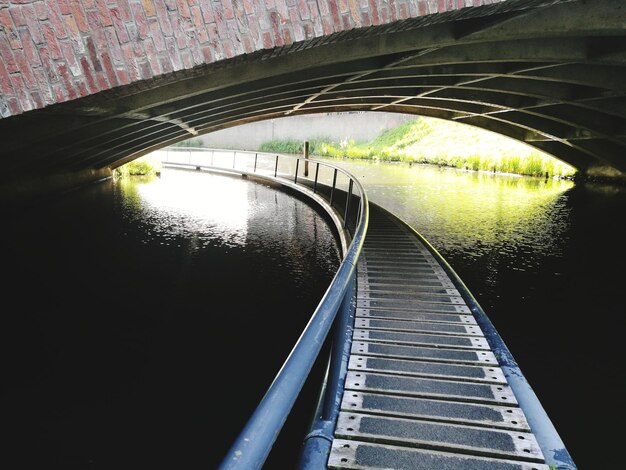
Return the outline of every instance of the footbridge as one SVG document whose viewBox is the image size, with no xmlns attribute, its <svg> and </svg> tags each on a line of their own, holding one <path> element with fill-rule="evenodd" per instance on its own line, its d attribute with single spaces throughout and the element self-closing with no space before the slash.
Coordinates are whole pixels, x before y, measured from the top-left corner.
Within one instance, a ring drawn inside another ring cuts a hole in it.
<svg viewBox="0 0 626 470">
<path fill-rule="evenodd" d="M 497 132 L 541 149 L 578 168 L 580 176 L 623 178 L 626 168 L 625 51 L 626 37 L 625 6 L 622 0 L 248 0 L 127 0 L 105 1 L 3 0 L 0 6 L 0 132 L 3 137 L 0 199 L 6 206 L 109 176 L 114 168 L 154 150 L 197 135 L 253 121 L 306 113 L 361 111 L 401 112 L 449 119 Z"/>
<path fill-rule="evenodd" d="M 326 375 L 308 433 L 304 436 L 298 468 L 304 470 L 336 469 L 477 470 L 523 470 L 576 469 L 575 465 L 543 407 L 487 315 L 444 259 L 412 228 L 381 207 L 370 203 L 359 181 L 344 170 L 324 162 L 286 156 L 235 151 L 173 149 L 163 153 L 164 166 L 199 171 L 219 171 L 272 182 L 302 194 L 331 217 L 341 241 L 343 261 L 323 297 L 271 385 L 221 463 L 219 470 L 261 469 L 324 345 L 329 353 Z"/>
<path fill-rule="evenodd" d="M 106 177 L 122 164 L 190 137 L 249 122 L 300 114 L 357 111 L 409 113 L 451 120 L 487 129 L 532 145 L 576 167 L 583 177 L 624 179 L 626 172 L 626 4 L 619 0 L 313 0 L 0 0 L 0 132 L 1 138 L 0 204 L 3 211 Z M 445 262 L 417 234 L 380 208 L 370 208 L 358 182 L 334 168 L 328 181 L 317 181 L 317 166 L 306 177 L 298 161 L 292 172 L 282 170 L 277 157 L 266 176 L 305 187 L 336 220 L 345 241 L 344 261 L 307 330 L 266 397 L 284 404 L 292 400 L 302 373 L 335 322 L 340 322 L 322 407 L 304 447 L 302 466 L 345 468 L 576 468 L 534 394 L 486 316 Z M 224 468 L 259 468 L 285 417 L 262 404 L 224 461 Z M 345 176 L 346 187 L 335 185 Z"/>
</svg>

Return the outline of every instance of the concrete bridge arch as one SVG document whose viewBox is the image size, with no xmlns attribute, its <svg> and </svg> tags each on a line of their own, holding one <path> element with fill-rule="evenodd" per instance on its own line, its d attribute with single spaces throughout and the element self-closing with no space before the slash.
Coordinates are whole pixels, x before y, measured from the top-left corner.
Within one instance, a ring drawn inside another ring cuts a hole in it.
<svg viewBox="0 0 626 470">
<path fill-rule="evenodd" d="M 533 145 L 576 167 L 584 175 L 624 179 L 626 168 L 626 6 L 622 0 L 260 0 L 130 0 L 102 1 L 0 0 L 0 133 L 3 137 L 0 188 L 3 203 L 11 204 L 109 175 L 113 168 L 166 145 L 198 135 L 249 122 L 292 115 L 344 111 L 386 111 L 438 117 L 485 128 Z"/>
</svg>

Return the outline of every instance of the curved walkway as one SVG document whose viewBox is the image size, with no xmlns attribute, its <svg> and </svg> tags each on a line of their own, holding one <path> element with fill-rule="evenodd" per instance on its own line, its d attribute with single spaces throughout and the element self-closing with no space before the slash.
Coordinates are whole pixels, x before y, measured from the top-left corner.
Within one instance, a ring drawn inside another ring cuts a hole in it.
<svg viewBox="0 0 626 470">
<path fill-rule="evenodd" d="M 548 469 L 542 451 L 485 335 L 459 291 L 433 254 L 412 232 L 383 210 L 370 203 L 370 220 L 363 251 L 358 262 L 358 290 L 353 340 L 343 398 L 329 461 L 329 468 L 338 469 L 374 468 L 397 469 Z"/>
</svg>

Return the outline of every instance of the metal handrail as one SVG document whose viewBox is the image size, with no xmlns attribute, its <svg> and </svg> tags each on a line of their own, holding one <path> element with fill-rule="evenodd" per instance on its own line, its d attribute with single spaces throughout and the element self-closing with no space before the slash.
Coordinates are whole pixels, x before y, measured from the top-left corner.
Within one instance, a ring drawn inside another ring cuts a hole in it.
<svg viewBox="0 0 626 470">
<path fill-rule="evenodd" d="M 278 176 L 279 155 L 237 151 L 233 151 L 232 168 L 192 164 L 190 152 L 189 162 L 174 165 L 196 168 L 217 168 L 224 171 L 234 171 L 237 154 L 254 154 L 254 169 L 250 173 L 258 176 L 258 157 L 275 157 L 273 174 L 263 176 L 291 186 L 303 186 L 314 195 L 318 194 L 318 177 L 320 165 L 333 169 L 333 181 L 327 203 L 331 210 L 337 187 L 337 174 L 341 173 L 349 178 L 343 222 L 343 228 L 347 230 L 347 223 L 354 187 L 358 191 L 360 198 L 354 230 L 342 262 L 325 293 L 298 340 L 264 396 L 220 465 L 219 470 L 260 469 L 267 458 L 334 324 L 336 323 L 336 332 L 327 374 L 323 397 L 320 401 L 322 413 L 314 423 L 303 453 L 303 462 L 311 462 L 318 458 L 326 459 L 329 436 L 339 411 L 338 397 L 343 388 L 347 367 L 349 332 L 355 307 L 356 285 L 356 266 L 364 241 L 369 219 L 369 205 L 367 195 L 359 181 L 344 169 L 322 161 L 285 156 L 281 158 L 295 159 L 296 167 L 294 175 Z M 309 179 L 297 176 L 300 159 L 317 164 L 312 189 Z M 175 152 L 207 150 L 182 148 Z M 212 164 L 215 150 L 211 150 Z M 320 437 L 322 442 L 316 441 L 314 437 Z"/>
</svg>

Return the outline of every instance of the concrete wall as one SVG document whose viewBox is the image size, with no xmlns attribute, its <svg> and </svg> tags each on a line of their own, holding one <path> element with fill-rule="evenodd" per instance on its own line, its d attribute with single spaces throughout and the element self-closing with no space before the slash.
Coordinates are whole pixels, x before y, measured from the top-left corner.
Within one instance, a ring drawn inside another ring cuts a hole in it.
<svg viewBox="0 0 626 470">
<path fill-rule="evenodd" d="M 247 150 L 258 150 L 262 143 L 275 139 L 311 140 L 320 137 L 327 137 L 335 141 L 349 140 L 362 141 L 369 141 L 388 129 L 398 126 L 410 120 L 415 120 L 417 116 L 404 114 L 377 112 L 362 112 L 358 113 L 335 113 L 288 117 L 252 123 L 217 131 L 201 136 L 206 147 Z"/>
</svg>

